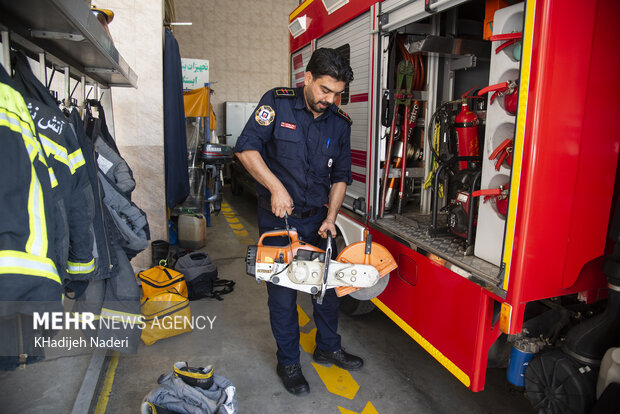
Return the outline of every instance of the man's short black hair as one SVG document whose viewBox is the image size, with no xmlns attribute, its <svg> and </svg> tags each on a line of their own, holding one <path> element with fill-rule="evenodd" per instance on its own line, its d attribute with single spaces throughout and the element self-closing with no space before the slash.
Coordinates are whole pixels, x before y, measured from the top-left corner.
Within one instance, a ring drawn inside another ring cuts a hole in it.
<svg viewBox="0 0 620 414">
<path fill-rule="evenodd" d="M 315 79 L 324 76 L 330 76 L 339 81 L 343 81 L 348 85 L 353 79 L 353 71 L 342 55 L 335 49 L 324 48 L 319 48 L 313 53 L 309 62 L 305 70 L 312 74 Z"/>
</svg>

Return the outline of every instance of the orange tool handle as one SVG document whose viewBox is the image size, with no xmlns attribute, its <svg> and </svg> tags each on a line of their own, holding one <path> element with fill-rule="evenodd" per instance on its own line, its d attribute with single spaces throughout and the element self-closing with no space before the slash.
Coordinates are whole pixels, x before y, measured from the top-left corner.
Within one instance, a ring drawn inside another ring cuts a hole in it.
<svg viewBox="0 0 620 414">
<path fill-rule="evenodd" d="M 298 241 L 298 233 L 294 230 L 288 230 L 282 229 L 284 230 L 276 230 L 267 232 L 262 234 L 258 242 L 257 246 L 263 246 L 263 240 L 267 238 L 273 237 L 284 236 L 289 236 L 291 240 L 291 243 Z M 271 247 L 273 246 L 268 246 Z"/>
</svg>

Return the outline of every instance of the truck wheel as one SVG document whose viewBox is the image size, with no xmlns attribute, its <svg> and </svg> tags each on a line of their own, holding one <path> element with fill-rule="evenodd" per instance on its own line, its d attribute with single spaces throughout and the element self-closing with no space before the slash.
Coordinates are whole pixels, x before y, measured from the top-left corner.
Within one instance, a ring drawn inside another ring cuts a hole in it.
<svg viewBox="0 0 620 414">
<path fill-rule="evenodd" d="M 340 310 L 345 314 L 351 316 L 357 316 L 364 315 L 369 313 L 375 309 L 375 305 L 369 300 L 361 301 L 353 298 L 347 295 L 341 298 L 340 306 Z"/>
<path fill-rule="evenodd" d="M 597 378 L 596 371 L 590 367 L 580 363 L 571 358 L 560 350 L 555 350 L 535 355 L 530 362 L 525 373 L 525 385 L 527 396 L 537 412 L 549 414 L 582 414 L 589 413 L 593 406 L 596 396 L 596 384 Z"/>
</svg>

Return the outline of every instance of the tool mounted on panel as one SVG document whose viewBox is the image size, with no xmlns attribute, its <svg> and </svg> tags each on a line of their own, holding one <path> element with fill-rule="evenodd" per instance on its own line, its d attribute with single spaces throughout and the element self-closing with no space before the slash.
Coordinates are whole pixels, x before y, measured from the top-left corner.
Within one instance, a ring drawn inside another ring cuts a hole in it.
<svg viewBox="0 0 620 414">
<path fill-rule="evenodd" d="M 483 202 L 491 201 L 494 209 L 504 220 L 507 215 L 508 205 L 509 187 L 509 182 L 504 183 L 497 188 L 485 189 L 478 190 L 473 192 L 472 196 L 475 197 L 483 196 Z"/>
<path fill-rule="evenodd" d="M 504 97 L 504 109 L 512 115 L 516 115 L 518 100 L 518 80 L 507 80 L 507 81 L 492 85 L 490 85 L 478 91 L 478 95 L 481 96 L 488 92 L 494 92 L 490 98 L 489 104 L 493 104 L 494 100 L 499 97 Z"/>
<path fill-rule="evenodd" d="M 406 168 L 406 146 L 405 141 L 408 136 L 410 114 L 409 113 L 412 97 L 411 93 L 414 74 L 414 65 L 407 60 L 403 60 L 398 64 L 397 81 L 397 86 L 398 90 L 395 96 L 395 104 L 390 132 L 390 138 L 388 143 L 386 160 L 384 170 L 380 210 L 380 218 L 384 215 L 386 201 L 391 158 L 397 127 L 399 105 L 405 105 L 404 126 L 404 132 L 401 134 L 403 142 L 401 160 L 398 166 L 401 170 L 401 184 L 399 190 L 399 212 L 402 208 L 404 184 L 404 179 Z M 405 82 L 405 89 L 401 88 Z"/>
<path fill-rule="evenodd" d="M 520 32 L 515 32 L 511 33 L 507 33 L 503 34 L 493 35 L 488 39 L 491 41 L 503 41 L 495 50 L 496 54 L 501 51 L 512 45 L 518 44 L 521 40 L 524 35 Z M 515 56 L 515 59 L 518 61 L 520 56 Z M 520 52 L 520 48 L 518 48 L 519 54 Z"/>
<path fill-rule="evenodd" d="M 508 167 L 512 166 L 513 138 L 506 138 L 501 144 L 496 147 L 490 155 L 488 159 L 492 160 L 496 159 L 495 169 L 497 172 L 505 161 Z"/>
</svg>

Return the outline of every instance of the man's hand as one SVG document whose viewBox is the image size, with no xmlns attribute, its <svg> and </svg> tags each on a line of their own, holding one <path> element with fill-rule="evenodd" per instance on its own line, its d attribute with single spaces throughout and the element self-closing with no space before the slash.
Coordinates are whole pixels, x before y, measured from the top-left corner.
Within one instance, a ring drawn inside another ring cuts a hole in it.
<svg viewBox="0 0 620 414">
<path fill-rule="evenodd" d="M 323 238 L 327 238 L 327 230 L 331 231 L 332 237 L 336 237 L 336 232 L 335 221 L 344 199 L 347 186 L 345 182 L 338 182 L 333 184 L 330 190 L 328 210 L 326 218 L 321 225 L 317 233 Z"/>
<path fill-rule="evenodd" d="M 251 175 L 262 185 L 270 191 L 271 195 L 271 205 L 272 213 L 278 217 L 283 218 L 286 213 L 290 215 L 293 209 L 293 201 L 288 192 L 279 179 L 268 168 L 259 152 L 255 150 L 246 150 L 235 154 Z"/>
<path fill-rule="evenodd" d="M 289 194 L 283 186 L 282 189 L 278 191 L 272 192 L 271 197 L 271 205 L 272 213 L 278 217 L 283 218 L 286 212 L 289 216 L 292 212 L 293 208 L 293 201 Z"/>
<path fill-rule="evenodd" d="M 335 237 L 336 233 L 336 229 L 334 220 L 330 218 L 326 218 L 321 225 L 318 231 L 318 234 L 323 238 L 327 238 L 327 231 L 329 230 L 331 233 L 332 237 Z"/>
</svg>

